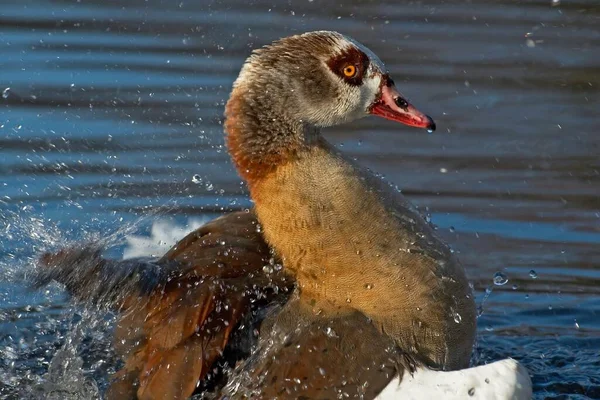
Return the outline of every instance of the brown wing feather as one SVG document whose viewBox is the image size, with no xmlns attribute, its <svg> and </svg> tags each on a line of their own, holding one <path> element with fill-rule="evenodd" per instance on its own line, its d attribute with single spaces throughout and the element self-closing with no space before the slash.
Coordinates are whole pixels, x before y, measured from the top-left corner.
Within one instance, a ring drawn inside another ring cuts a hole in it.
<svg viewBox="0 0 600 400">
<path fill-rule="evenodd" d="M 246 362 L 234 370 L 230 382 L 223 392 L 221 398 L 234 399 L 262 398 L 327 399 L 343 398 L 358 399 L 374 399 L 397 374 L 402 375 L 405 369 L 413 370 L 414 363 L 403 357 L 396 347 L 392 339 L 376 328 L 371 321 L 359 312 L 333 317 L 314 314 L 301 304 L 300 298 L 294 297 L 280 311 L 269 316 L 262 324 L 259 348 Z"/>
<path fill-rule="evenodd" d="M 110 303 L 120 314 L 115 333 L 115 347 L 125 360 L 125 365 L 116 375 L 113 383 L 107 394 L 108 399 L 185 399 L 193 393 L 199 380 L 204 379 L 222 355 L 235 328 L 252 311 L 252 304 L 258 299 L 267 302 L 286 295 L 293 286 L 293 281 L 277 270 L 268 273 L 262 268 L 270 262 L 271 254 L 258 229 L 255 216 L 250 213 L 239 212 L 226 215 L 211 222 L 186 236 L 159 260 L 154 263 L 117 262 L 102 259 L 98 248 L 89 247 L 85 250 L 67 249 L 55 254 L 45 254 L 41 260 L 46 266 L 42 281 L 55 279 L 65 284 L 77 300 Z"/>
</svg>

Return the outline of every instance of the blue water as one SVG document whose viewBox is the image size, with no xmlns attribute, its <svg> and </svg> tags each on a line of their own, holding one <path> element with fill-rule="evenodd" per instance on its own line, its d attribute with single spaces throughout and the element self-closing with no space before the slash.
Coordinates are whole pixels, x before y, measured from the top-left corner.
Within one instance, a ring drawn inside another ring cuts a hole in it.
<svg viewBox="0 0 600 400">
<path fill-rule="evenodd" d="M 288 34 L 319 29 L 339 30 L 365 43 L 383 59 L 403 93 L 436 120 L 439 133 L 428 135 L 374 119 L 330 130 L 326 136 L 342 150 L 395 183 L 434 221 L 466 266 L 482 307 L 475 361 L 481 363 L 511 356 L 523 362 L 532 374 L 536 398 L 600 398 L 600 136 L 597 131 L 600 124 L 600 8 L 595 1 L 498 1 L 440 2 L 349 1 L 340 6 L 310 1 L 212 1 L 208 2 L 170 1 L 75 2 L 35 0 L 0 4 L 0 190 L 0 398 L 56 398 L 56 388 L 71 388 L 70 398 L 90 398 L 90 393 L 101 392 L 117 363 L 110 347 L 110 317 L 92 315 L 72 306 L 57 284 L 36 293 L 24 284 L 37 253 L 76 241 L 117 234 L 110 254 L 120 256 L 126 233 L 148 234 L 153 220 L 167 218 L 181 225 L 191 218 L 251 207 L 246 190 L 229 161 L 222 139 L 222 111 L 232 82 L 251 49 Z M 74 368 L 60 374 L 52 370 L 67 356 Z M 494 286 L 494 273 L 505 272 L 508 283 Z"/>
</svg>

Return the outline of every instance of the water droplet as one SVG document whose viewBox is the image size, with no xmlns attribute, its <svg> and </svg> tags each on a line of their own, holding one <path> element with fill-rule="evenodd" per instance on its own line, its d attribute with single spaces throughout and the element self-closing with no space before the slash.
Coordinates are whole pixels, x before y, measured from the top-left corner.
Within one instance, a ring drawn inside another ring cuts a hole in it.
<svg viewBox="0 0 600 400">
<path fill-rule="evenodd" d="M 373 285 L 371 284 L 365 284 L 365 285 L 364 287 L 369 290 L 373 288 Z"/>
<path fill-rule="evenodd" d="M 2 98 L 4 98 L 5 99 L 9 97 L 10 93 L 10 87 L 8 87 L 4 89 L 2 93 Z"/>
<path fill-rule="evenodd" d="M 529 271 L 529 276 L 533 279 L 537 279 L 538 276 L 535 270 L 534 271 L 533 269 Z"/>
<path fill-rule="evenodd" d="M 326 330 L 326 335 L 331 338 L 336 338 L 338 337 L 336 332 L 330 327 L 327 327 Z"/>
<path fill-rule="evenodd" d="M 454 315 L 454 319 L 455 323 L 459 324 L 460 322 L 461 324 L 462 318 L 459 313 L 456 313 L 455 311 Z"/>
<path fill-rule="evenodd" d="M 498 286 L 502 286 L 506 284 L 508 282 L 508 278 L 507 275 L 502 272 L 499 271 L 495 273 L 493 279 L 494 284 Z"/>
<path fill-rule="evenodd" d="M 470 388 L 468 391 L 468 395 L 470 396 L 474 396 L 475 392 L 475 388 Z"/>
<path fill-rule="evenodd" d="M 274 273 L 273 272 L 273 268 L 267 265 L 265 266 L 263 266 L 263 272 L 267 273 L 268 274 Z"/>
<path fill-rule="evenodd" d="M 323 376 L 327 375 L 326 374 L 326 370 L 324 368 L 320 367 L 319 368 L 319 373 Z"/>
<path fill-rule="evenodd" d="M 193 174 L 192 181 L 193 183 L 197 184 L 201 183 L 202 179 L 200 175 L 196 174 L 194 176 Z"/>
</svg>

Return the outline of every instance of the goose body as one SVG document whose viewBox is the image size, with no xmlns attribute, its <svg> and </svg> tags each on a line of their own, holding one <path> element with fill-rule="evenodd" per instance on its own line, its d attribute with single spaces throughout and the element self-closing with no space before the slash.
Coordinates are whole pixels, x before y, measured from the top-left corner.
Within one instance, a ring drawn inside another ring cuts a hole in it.
<svg viewBox="0 0 600 400">
<path fill-rule="evenodd" d="M 52 278 L 64 283 L 77 299 L 108 304 L 121 313 L 114 340 L 126 363 L 108 392 L 108 398 L 183 399 L 198 391 L 224 398 L 375 398 L 379 393 L 394 393 L 389 384 L 395 377 L 407 385 L 429 369 L 448 371 L 467 369 L 476 333 L 474 301 L 462 266 L 425 220 L 400 193 L 335 150 L 321 135 L 321 128 L 345 123 L 372 114 L 415 127 L 436 129 L 432 119 L 411 106 L 398 91 L 383 64 L 368 48 L 339 33 L 320 31 L 285 38 L 253 53 L 242 68 L 226 107 L 227 146 L 238 171 L 247 183 L 256 207 L 250 212 L 231 213 L 194 230 L 158 260 L 105 261 L 95 245 L 43 255 L 40 283 Z"/>
</svg>

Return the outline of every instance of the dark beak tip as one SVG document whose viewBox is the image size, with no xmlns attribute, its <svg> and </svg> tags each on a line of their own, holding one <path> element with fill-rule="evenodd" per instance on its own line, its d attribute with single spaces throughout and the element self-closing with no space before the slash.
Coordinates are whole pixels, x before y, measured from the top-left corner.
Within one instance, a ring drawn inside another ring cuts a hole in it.
<svg viewBox="0 0 600 400">
<path fill-rule="evenodd" d="M 434 121 L 430 116 L 426 116 L 428 120 L 428 125 L 426 129 L 429 131 L 435 131 L 436 129 L 436 125 Z"/>
</svg>

